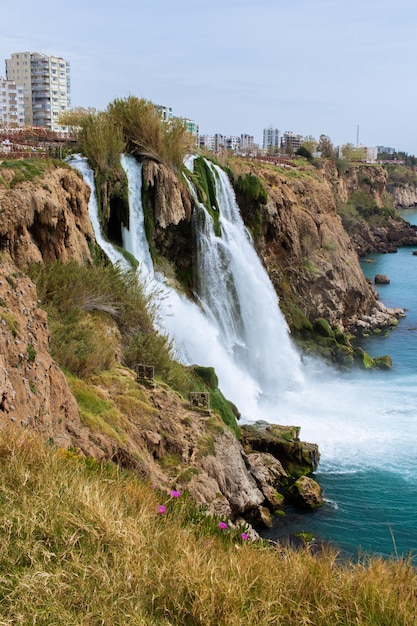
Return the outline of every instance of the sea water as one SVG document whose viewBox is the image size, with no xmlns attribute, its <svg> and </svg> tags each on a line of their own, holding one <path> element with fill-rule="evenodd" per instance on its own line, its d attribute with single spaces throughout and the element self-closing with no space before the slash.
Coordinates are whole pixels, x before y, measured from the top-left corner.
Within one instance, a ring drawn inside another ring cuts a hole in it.
<svg viewBox="0 0 417 626">
<path fill-rule="evenodd" d="M 373 282 L 376 274 L 386 274 L 390 280 L 389 284 L 375 286 L 383 303 L 388 306 L 403 308 L 406 315 L 394 330 L 361 340 L 360 345 L 372 356 L 387 354 L 393 358 L 393 369 L 385 372 L 356 370 L 346 375 L 330 373 L 322 366 L 317 366 L 317 383 L 312 391 L 309 406 L 308 393 L 302 392 L 299 404 L 302 439 L 318 442 L 322 456 L 315 478 L 323 488 L 325 503 L 321 509 L 302 515 L 289 509 L 285 518 L 277 518 L 271 531 L 267 531 L 264 535 L 275 539 L 287 537 L 298 532 L 308 532 L 323 540 L 333 543 L 345 553 L 355 556 L 362 553 L 372 553 L 391 557 L 412 555 L 417 559 L 417 257 L 412 254 L 415 248 L 403 247 L 397 253 L 368 255 L 360 261 L 364 274 Z M 401 214 L 411 223 L 417 224 L 417 210 L 406 210 Z M 288 413 L 297 421 L 297 412 L 291 409 Z"/>
</svg>

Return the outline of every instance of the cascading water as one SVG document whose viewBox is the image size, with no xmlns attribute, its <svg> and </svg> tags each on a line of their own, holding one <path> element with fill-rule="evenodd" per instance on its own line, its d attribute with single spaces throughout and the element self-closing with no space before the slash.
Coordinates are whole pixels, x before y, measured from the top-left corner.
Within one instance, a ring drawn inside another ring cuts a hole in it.
<svg viewBox="0 0 417 626">
<path fill-rule="evenodd" d="M 292 345 L 272 288 L 246 234 L 227 176 L 211 165 L 215 177 L 220 208 L 221 238 L 215 235 L 210 217 L 201 206 L 196 217 L 200 225 L 198 239 L 199 255 L 203 278 L 199 287 L 200 308 L 162 282 L 160 277 L 152 276 L 162 294 L 160 307 L 161 327 L 174 339 L 179 358 L 186 364 L 196 363 L 215 367 L 223 393 L 237 405 L 247 420 L 263 418 L 272 422 L 301 425 L 303 439 L 319 443 L 321 455 L 318 477 L 334 503 L 325 507 L 308 520 L 313 530 L 349 549 L 361 544 L 363 548 L 389 555 L 392 551 L 391 530 L 395 533 L 398 552 L 417 551 L 415 524 L 417 508 L 413 494 L 417 484 L 415 457 L 417 438 L 416 364 L 407 372 L 354 372 L 342 376 L 321 362 L 310 359 L 301 363 Z M 124 236 L 125 246 L 150 273 L 148 243 L 142 238 L 143 218 L 140 197 L 140 166 L 130 158 L 122 160 L 129 179 L 130 197 L 130 225 Z M 90 214 L 98 242 L 114 263 L 122 260 L 101 236 L 96 216 L 97 206 L 92 192 Z M 94 180 L 87 167 L 74 164 L 94 189 Z"/>
<path fill-rule="evenodd" d="M 203 308 L 209 318 L 216 321 L 220 330 L 222 343 L 242 369 L 254 378 L 261 392 L 260 402 L 278 403 L 283 394 L 299 385 L 302 381 L 299 356 L 290 342 L 288 327 L 278 305 L 277 296 L 256 252 L 245 227 L 227 174 L 219 167 L 207 161 L 216 183 L 216 194 L 220 210 L 219 221 L 222 235 L 216 236 L 213 220 L 201 204 L 195 221 L 197 225 L 199 282 L 198 293 Z"/>
<path fill-rule="evenodd" d="M 130 217 L 129 228 L 125 228 L 122 224 L 122 237 L 124 248 L 130 252 L 136 259 L 139 263 L 139 269 L 143 276 L 149 275 L 154 276 L 153 265 L 145 230 L 142 205 L 142 165 L 129 155 L 121 155 L 121 164 L 127 175 L 129 183 L 129 207 Z M 139 220 L 137 216 L 140 216 Z"/>
<path fill-rule="evenodd" d="M 215 367 L 223 393 L 234 402 L 243 400 L 246 408 L 254 416 L 257 412 L 257 399 L 259 395 L 259 388 L 256 381 L 235 361 L 223 344 L 218 327 L 214 319 L 208 319 L 199 307 L 167 284 L 162 276 L 154 271 L 144 228 L 144 221 L 141 194 L 141 165 L 133 157 L 123 155 L 121 162 L 128 178 L 130 211 L 129 212 L 129 229 L 122 229 L 124 247 L 138 260 L 141 277 L 150 293 L 157 292 L 159 301 L 158 314 L 159 330 L 168 334 L 174 341 L 177 357 L 185 364 L 196 364 Z"/>
<path fill-rule="evenodd" d="M 101 231 L 98 213 L 98 206 L 95 188 L 94 173 L 87 163 L 86 159 L 77 155 L 73 155 L 69 160 L 69 164 L 80 172 L 91 191 L 89 205 L 89 214 L 92 224 L 95 236 L 98 244 L 108 257 L 113 264 L 119 263 L 122 267 L 127 268 L 128 264 L 123 256 L 110 242 L 106 240 Z"/>
</svg>

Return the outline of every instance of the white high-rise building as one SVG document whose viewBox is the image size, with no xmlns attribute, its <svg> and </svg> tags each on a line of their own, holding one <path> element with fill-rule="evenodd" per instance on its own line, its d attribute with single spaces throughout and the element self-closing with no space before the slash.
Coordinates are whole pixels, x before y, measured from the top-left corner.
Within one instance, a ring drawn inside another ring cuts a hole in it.
<svg viewBox="0 0 417 626">
<path fill-rule="evenodd" d="M 59 123 L 59 116 L 70 108 L 70 72 L 69 63 L 60 57 L 50 56 L 36 52 L 18 52 L 11 54 L 10 58 L 6 60 L 6 77 L 23 88 L 25 125 L 49 128 L 53 130 L 61 130 L 64 128 Z"/>
<path fill-rule="evenodd" d="M 263 150 L 267 150 L 270 148 L 275 148 L 278 150 L 280 147 L 280 133 L 279 129 L 274 128 L 271 126 L 263 130 Z"/>
<path fill-rule="evenodd" d="M 17 85 L 15 81 L 10 80 L 0 77 L 0 128 L 15 128 L 24 126 L 23 88 Z"/>
</svg>

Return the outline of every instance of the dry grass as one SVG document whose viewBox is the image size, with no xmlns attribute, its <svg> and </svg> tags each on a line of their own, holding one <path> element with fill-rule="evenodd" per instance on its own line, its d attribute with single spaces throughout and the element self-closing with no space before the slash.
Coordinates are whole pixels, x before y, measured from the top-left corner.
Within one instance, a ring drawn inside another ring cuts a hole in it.
<svg viewBox="0 0 417 626">
<path fill-rule="evenodd" d="M 252 626 L 310 624 L 321 626 L 339 625 L 410 626 L 416 623 L 415 612 L 417 576 L 410 563 L 384 561 L 376 558 L 356 564 L 340 562 L 332 551 L 315 556 L 308 551 L 276 550 L 266 546 L 241 542 L 239 532 L 219 531 L 214 520 L 207 520 L 182 496 L 177 500 L 158 493 L 129 474 L 121 472 L 111 465 L 101 466 L 67 451 L 53 451 L 28 434 L 2 431 L 0 443 L 0 624 L 131 625 L 169 625 Z M 156 509 L 161 502 L 167 505 L 167 513 L 159 516 Z"/>
</svg>

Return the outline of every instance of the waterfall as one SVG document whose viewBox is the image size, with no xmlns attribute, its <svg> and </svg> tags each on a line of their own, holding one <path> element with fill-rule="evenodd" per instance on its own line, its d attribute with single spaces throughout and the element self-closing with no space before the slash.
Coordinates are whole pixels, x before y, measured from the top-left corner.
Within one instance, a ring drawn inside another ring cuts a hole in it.
<svg viewBox="0 0 417 626">
<path fill-rule="evenodd" d="M 383 522 L 396 511 L 393 526 L 399 551 L 417 550 L 415 531 L 416 508 L 414 495 L 417 482 L 415 455 L 417 444 L 417 404 L 416 397 L 417 375 L 415 365 L 408 373 L 376 371 L 363 373 L 359 369 L 343 375 L 317 359 L 303 359 L 302 365 L 291 343 L 287 327 L 279 309 L 274 291 L 245 231 L 229 182 L 221 170 L 210 164 L 215 176 L 220 213 L 221 238 L 215 234 L 211 217 L 200 204 L 195 215 L 201 279 L 198 286 L 199 307 L 174 290 L 149 265 L 150 254 L 143 228 L 140 165 L 133 160 L 122 158 L 128 176 L 130 203 L 129 228 L 123 231 L 124 246 L 138 259 L 141 273 L 148 267 L 149 280 L 160 295 L 160 328 L 173 338 L 179 359 L 186 364 L 196 363 L 215 367 L 223 394 L 238 406 L 245 421 L 264 419 L 271 422 L 301 426 L 303 440 L 318 442 L 321 455 L 320 482 L 327 480 L 327 508 L 333 507 L 322 526 L 317 516 L 318 534 L 328 539 L 344 540 L 340 533 L 344 532 L 351 544 L 374 545 L 376 549 L 389 554 L 392 536 Z M 94 176 L 85 161 L 71 161 L 92 189 L 89 210 L 97 241 L 112 261 L 125 264 L 123 256 L 108 243 L 100 232 L 94 188 Z M 379 498 L 378 519 L 370 517 L 370 512 Z M 412 335 L 407 335 L 407 342 L 413 341 Z M 394 488 L 385 488 L 393 481 Z M 192 159 L 186 166 L 192 168 Z"/>
<path fill-rule="evenodd" d="M 200 281 L 198 297 L 202 307 L 196 305 L 164 283 L 161 275 L 153 277 L 158 283 L 158 291 L 162 296 L 159 311 L 160 329 L 165 330 L 173 339 L 179 358 L 186 364 L 196 363 L 215 367 L 221 388 L 227 397 L 237 404 L 242 411 L 253 417 L 261 417 L 259 405 L 265 401 L 277 403 L 282 395 L 296 384 L 300 376 L 298 355 L 291 345 L 286 324 L 278 306 L 277 297 L 266 273 L 251 243 L 241 217 L 229 180 L 220 168 L 211 165 L 216 182 L 220 209 L 221 236 L 215 236 L 213 219 L 200 204 L 195 220 Z M 151 272 L 150 253 L 143 226 L 144 221 L 141 200 L 141 165 L 132 157 L 123 156 L 121 161 L 128 177 L 130 210 L 129 215 L 129 229 L 123 229 L 123 242 L 126 249 Z"/>
<path fill-rule="evenodd" d="M 142 200 L 142 164 L 137 162 L 131 155 L 121 155 L 121 164 L 127 175 L 128 179 L 129 212 L 130 216 L 129 223 L 129 228 L 125 228 L 122 224 L 122 239 L 124 248 L 130 252 L 136 259 L 139 263 L 140 272 L 144 275 L 153 275 L 153 265 L 146 234 L 143 215 Z"/>
<path fill-rule="evenodd" d="M 113 264 L 119 263 L 123 267 L 127 269 L 129 265 L 123 256 L 104 236 L 101 231 L 95 185 L 94 176 L 94 172 L 89 166 L 86 159 L 78 155 L 74 155 L 69 158 L 70 165 L 80 172 L 84 180 L 89 187 L 91 192 L 89 204 L 89 215 L 93 228 L 97 243 L 105 253 Z"/>
<path fill-rule="evenodd" d="M 201 205 L 196 216 L 199 256 L 203 270 L 199 289 L 200 307 L 167 284 L 151 267 L 147 275 L 147 285 L 159 298 L 159 329 L 173 339 L 178 359 L 185 364 L 197 364 L 215 367 L 220 387 L 227 398 L 234 402 L 247 420 L 262 419 L 279 423 L 293 423 L 301 426 L 305 439 L 319 442 L 323 460 L 338 464 L 342 456 L 353 465 L 372 457 L 377 464 L 380 460 L 382 431 L 381 416 L 390 415 L 386 407 L 396 406 L 397 415 L 408 416 L 402 395 L 393 382 L 387 387 L 386 374 L 374 372 L 371 378 L 356 373 L 343 377 L 320 361 L 307 360 L 301 365 L 297 354 L 291 344 L 287 328 L 268 278 L 252 246 L 241 219 L 229 182 L 215 166 L 209 166 L 214 168 L 221 215 L 222 237 L 215 236 L 211 218 Z M 143 212 L 141 200 L 140 164 L 130 157 L 122 160 L 128 176 L 130 201 L 129 229 L 124 230 L 124 242 L 127 250 L 137 258 L 142 275 L 149 262 L 150 254 L 146 239 L 140 235 L 142 242 L 139 246 L 134 233 L 143 233 Z M 89 210 L 97 241 L 112 261 L 127 265 L 125 258 L 101 235 L 94 189 L 94 175 L 84 159 L 76 159 L 71 162 L 82 174 L 92 189 Z M 388 422 L 383 442 L 393 440 Z M 387 401 L 388 393 L 395 396 Z M 386 460 L 390 453 L 384 451 Z"/>
<path fill-rule="evenodd" d="M 242 219 L 232 186 L 226 173 L 219 167 L 206 160 L 216 182 L 216 195 L 220 212 L 219 216 L 221 236 L 216 236 L 212 218 L 201 204 L 195 222 L 197 226 L 199 279 L 198 294 L 204 310 L 209 318 L 217 321 L 223 343 L 236 362 L 256 380 L 263 397 L 278 401 L 280 395 L 301 382 L 300 359 L 291 343 L 288 326 L 279 308 L 277 295 L 257 254 Z"/>
</svg>

